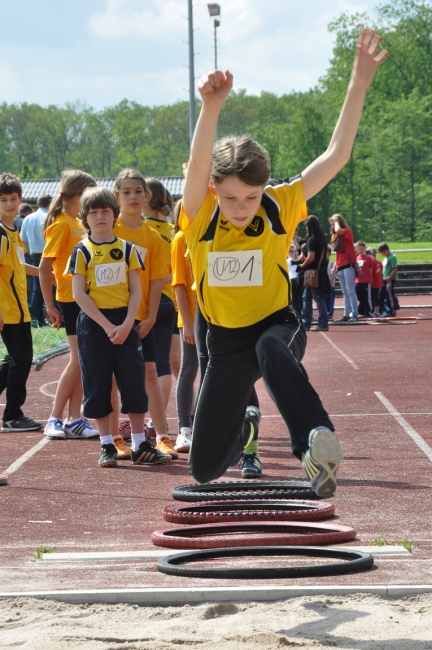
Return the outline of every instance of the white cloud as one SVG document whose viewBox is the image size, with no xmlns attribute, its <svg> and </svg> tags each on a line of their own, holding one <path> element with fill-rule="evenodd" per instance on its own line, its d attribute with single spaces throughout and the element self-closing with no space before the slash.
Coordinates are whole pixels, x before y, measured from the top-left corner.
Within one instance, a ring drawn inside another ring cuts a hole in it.
<svg viewBox="0 0 432 650">
<path fill-rule="evenodd" d="M 166 38 L 170 38 L 173 31 L 183 28 L 182 13 L 187 13 L 187 8 L 182 0 L 165 0 L 161 2 L 157 0 L 146 0 L 146 9 L 142 10 L 142 3 L 135 0 L 108 0 L 105 10 L 91 16 L 88 22 L 88 26 L 93 33 L 103 38 L 131 38 L 144 35 L 153 39 L 158 39 L 162 48 Z"/>
</svg>

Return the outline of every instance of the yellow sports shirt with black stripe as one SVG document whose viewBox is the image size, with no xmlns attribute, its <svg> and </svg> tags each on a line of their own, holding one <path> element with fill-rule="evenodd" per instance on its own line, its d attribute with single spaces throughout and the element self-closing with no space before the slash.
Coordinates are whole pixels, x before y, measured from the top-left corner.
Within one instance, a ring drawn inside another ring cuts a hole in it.
<svg viewBox="0 0 432 650">
<path fill-rule="evenodd" d="M 194 288 L 193 290 L 194 283 L 189 255 L 187 250 L 187 246 L 184 234 L 182 231 L 176 233 L 171 246 L 172 270 L 172 287 L 180 285 L 185 286 L 187 298 L 189 315 L 193 324 L 195 318 L 196 302 L 196 293 Z M 183 322 L 179 309 L 177 324 L 179 328 L 183 328 Z"/>
<path fill-rule="evenodd" d="M 159 234 L 143 221 L 138 228 L 130 228 L 124 224 L 121 218 L 117 218 L 112 234 L 128 242 L 134 243 L 144 265 L 144 270 L 140 275 L 140 282 L 142 295 L 139 309 L 137 315 L 137 320 L 146 320 L 148 317 L 148 302 L 150 285 L 150 281 L 155 280 L 159 280 L 169 275 L 169 271 L 165 259 L 162 240 Z"/>
<path fill-rule="evenodd" d="M 171 244 L 174 237 L 174 228 L 173 224 L 150 217 L 145 217 L 145 223 L 146 223 L 157 232 L 158 232 L 162 239 L 164 253 L 166 262 L 170 273 L 172 272 L 171 261 Z M 171 281 L 164 284 L 162 291 L 162 293 L 169 297 L 175 304 L 175 299 L 174 292 Z"/>
<path fill-rule="evenodd" d="M 57 300 L 61 302 L 73 302 L 71 278 L 65 275 L 65 270 L 70 256 L 75 245 L 82 240 L 86 236 L 86 232 L 80 220 L 63 212 L 58 215 L 47 229 L 45 235 L 46 243 L 42 255 L 45 258 L 54 258 L 53 269 L 57 285 L 56 296 Z"/>
<path fill-rule="evenodd" d="M 291 298 L 291 288 L 287 266 L 287 251 L 298 223 L 306 217 L 303 188 L 301 176 L 296 176 L 266 187 L 257 213 L 246 226 L 239 228 L 227 220 L 221 213 L 217 198 L 209 189 L 205 199 L 194 220 L 190 221 L 183 209 L 180 215 L 180 226 L 184 232 L 192 262 L 198 301 L 202 314 L 209 323 L 228 328 L 238 328 L 252 325 L 287 306 Z"/>
<path fill-rule="evenodd" d="M 67 277 L 75 274 L 84 275 L 86 279 L 86 292 L 99 309 L 113 309 L 127 307 L 129 300 L 129 292 L 128 271 L 144 268 L 136 248 L 132 243 L 116 238 L 112 242 L 96 243 L 89 237 L 76 245 L 72 252 L 65 273 Z"/>
<path fill-rule="evenodd" d="M 4 324 L 16 324 L 30 321 L 30 316 L 27 304 L 27 284 L 25 266 L 25 248 L 20 236 L 19 232 L 16 228 L 12 229 L 8 228 L 5 224 L 0 223 L 0 310 Z"/>
</svg>

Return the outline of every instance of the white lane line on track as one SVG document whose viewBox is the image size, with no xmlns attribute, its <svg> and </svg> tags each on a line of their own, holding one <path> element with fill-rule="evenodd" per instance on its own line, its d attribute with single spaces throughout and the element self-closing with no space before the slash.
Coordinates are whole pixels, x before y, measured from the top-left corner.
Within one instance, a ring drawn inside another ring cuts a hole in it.
<svg viewBox="0 0 432 650">
<path fill-rule="evenodd" d="M 24 454 L 8 467 L 4 472 L 5 476 L 9 476 L 16 471 L 28 460 L 42 448 L 51 441 L 46 437 L 41 440 L 33 447 Z"/>
<path fill-rule="evenodd" d="M 354 361 L 347 356 L 325 333 L 321 332 L 321 334 L 327 341 L 355 370 L 360 370 L 360 368 L 356 365 Z"/>
<path fill-rule="evenodd" d="M 384 395 L 380 391 L 375 391 L 375 394 L 391 414 L 406 432 L 426 455 L 432 462 L 432 449 L 425 441 L 404 418 Z"/>
<path fill-rule="evenodd" d="M 39 387 L 39 391 L 43 394 L 49 397 L 55 398 L 55 391 L 54 394 L 48 390 L 47 391 L 47 387 L 55 384 L 57 385 L 58 384 L 58 380 L 55 381 L 46 383 Z"/>
</svg>

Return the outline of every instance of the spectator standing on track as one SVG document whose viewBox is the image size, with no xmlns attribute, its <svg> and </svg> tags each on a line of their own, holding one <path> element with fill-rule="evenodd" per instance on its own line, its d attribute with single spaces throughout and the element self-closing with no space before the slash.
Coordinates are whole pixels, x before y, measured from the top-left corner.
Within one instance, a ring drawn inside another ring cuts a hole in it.
<svg viewBox="0 0 432 650">
<path fill-rule="evenodd" d="M 213 147 L 219 114 L 232 88 L 233 76 L 228 72 L 214 71 L 202 79 L 199 88 L 203 103 L 193 139 L 185 184 L 180 222 L 190 251 L 200 307 L 209 325 L 208 338 L 209 362 L 197 405 L 190 456 L 193 475 L 200 483 L 222 476 L 228 467 L 235 449 L 245 432 L 245 413 L 252 386 L 261 375 L 289 429 L 294 453 L 302 462 L 313 488 L 319 496 L 330 496 L 336 489 L 336 473 L 342 458 L 342 448 L 333 433 L 333 426 L 301 364 L 306 344 L 306 335 L 300 318 L 288 305 L 288 292 L 282 278 L 289 283 L 286 256 L 295 229 L 302 217 L 302 203 L 317 194 L 349 161 L 367 90 L 387 53 L 383 51 L 375 58 L 380 41 L 373 30 L 362 30 L 345 102 L 328 149 L 299 176 L 284 181 L 274 187 L 268 185 L 270 170 L 268 154 L 249 137 L 228 138 L 219 142 Z"/>
<path fill-rule="evenodd" d="M 30 431 L 39 430 L 43 424 L 24 415 L 21 408 L 26 401 L 26 383 L 32 365 L 33 352 L 30 317 L 27 302 L 27 290 L 26 275 L 37 275 L 37 269 L 26 263 L 24 255 L 25 249 L 14 221 L 22 198 L 22 189 L 19 179 L 12 174 L 4 173 L 0 175 L 0 330 L 7 354 L 0 364 L 0 394 L 6 389 L 6 404 L 2 420 L 2 431 Z"/>
<path fill-rule="evenodd" d="M 43 235 L 43 224 L 46 219 L 52 198 L 49 194 L 41 194 L 37 201 L 38 209 L 26 218 L 23 223 L 21 231 L 21 237 L 27 249 L 30 253 L 31 262 L 34 266 L 39 267 L 45 243 Z M 45 321 L 43 309 L 43 297 L 40 285 L 39 277 L 33 277 L 32 289 L 30 295 L 30 312 L 32 319 L 36 321 L 39 326 L 45 325 Z"/>
<path fill-rule="evenodd" d="M 328 318 L 332 317 L 334 312 L 335 286 L 336 275 L 333 272 L 335 261 L 331 259 L 331 254 L 332 250 L 330 244 L 327 247 L 327 271 L 329 279 L 330 291 L 325 296 Z"/>
<path fill-rule="evenodd" d="M 117 465 L 117 453 L 110 427 L 112 380 L 113 374 L 120 391 L 123 412 L 130 416 L 132 443 L 131 459 L 134 464 L 157 464 L 171 461 L 171 457 L 160 453 L 146 441 L 144 431 L 144 419 L 148 404 L 144 383 L 144 362 L 139 332 L 135 320 L 141 301 L 139 273 L 144 267 L 136 248 L 133 244 L 117 238 L 113 233 L 114 224 L 119 214 L 118 204 L 113 194 L 105 188 L 89 188 L 82 195 L 80 205 L 80 218 L 84 227 L 89 233 L 86 239 L 74 247 L 65 275 L 72 275 L 72 287 L 74 299 L 81 308 L 77 322 L 78 350 L 83 382 L 84 404 L 84 416 L 96 419 L 101 442 L 100 467 L 112 467 Z"/>
<path fill-rule="evenodd" d="M 301 317 L 302 313 L 302 291 L 299 290 L 298 267 L 296 263 L 295 263 L 298 258 L 298 228 L 296 228 L 295 234 L 289 248 L 287 261 L 288 265 L 288 270 L 291 288 L 291 300 L 290 305 Z"/>
<path fill-rule="evenodd" d="M 354 239 L 352 231 L 343 217 L 339 214 L 334 214 L 329 220 L 331 225 L 332 239 L 332 247 L 336 254 L 336 258 L 333 273 L 337 273 L 343 295 L 344 303 L 344 312 L 343 316 L 335 321 L 336 323 L 347 322 L 358 322 L 358 303 L 355 288 L 355 281 L 356 277 L 353 264 L 356 260 L 356 253 L 354 249 Z"/>
<path fill-rule="evenodd" d="M 80 197 L 86 188 L 96 186 L 95 180 L 88 174 L 79 170 L 67 170 L 62 175 L 59 193 L 51 202 L 44 225 L 45 244 L 39 269 L 40 283 L 47 311 L 54 327 L 59 328 L 63 319 L 70 348 L 69 362 L 59 378 L 51 414 L 43 432 L 49 439 L 64 438 L 73 438 L 80 439 L 98 436 L 98 432 L 90 426 L 86 418 L 81 418 L 82 384 L 77 345 L 76 324 L 80 308 L 73 299 L 71 279 L 64 276 L 66 265 L 74 246 L 87 235 L 78 217 Z M 60 310 L 55 307 L 52 292 L 52 279 L 53 271 L 57 287 L 56 296 Z M 63 419 L 63 414 L 68 404 L 68 414 L 66 423 Z"/>
<path fill-rule="evenodd" d="M 372 257 L 372 264 L 373 268 L 371 289 L 372 297 L 373 312 L 372 316 L 376 317 L 380 316 L 381 309 L 380 304 L 380 291 L 384 284 L 383 277 L 383 266 L 381 262 L 377 258 L 376 260 L 377 248 L 372 247 L 368 249 L 367 248 L 366 253 Z"/>
<path fill-rule="evenodd" d="M 383 241 L 378 248 L 378 252 L 384 257 L 383 264 L 383 275 L 384 285 L 381 290 L 383 298 L 381 301 L 387 314 L 391 316 L 396 316 L 396 312 L 399 308 L 399 303 L 396 295 L 395 294 L 395 285 L 398 277 L 397 274 L 397 258 L 390 250 L 388 245 Z"/>
<path fill-rule="evenodd" d="M 327 243 L 326 234 L 320 225 L 317 217 L 311 214 L 305 221 L 307 234 L 306 238 L 307 250 L 307 254 L 306 258 L 298 268 L 304 271 L 311 270 L 318 270 L 318 278 L 319 284 L 317 288 L 309 287 L 304 287 L 303 298 L 303 321 L 306 331 L 328 331 L 328 317 L 325 296 L 330 290 L 330 283 L 328 278 L 327 265 Z M 318 324 L 311 327 L 313 310 L 312 300 L 314 300 L 318 309 Z"/>
<path fill-rule="evenodd" d="M 359 316 L 367 317 L 373 314 L 373 307 L 371 289 L 373 274 L 373 261 L 371 256 L 366 253 L 366 244 L 362 239 L 355 244 L 357 256 L 356 260 L 361 272 L 361 277 L 357 277 L 355 287 L 358 300 L 358 310 Z"/>
</svg>

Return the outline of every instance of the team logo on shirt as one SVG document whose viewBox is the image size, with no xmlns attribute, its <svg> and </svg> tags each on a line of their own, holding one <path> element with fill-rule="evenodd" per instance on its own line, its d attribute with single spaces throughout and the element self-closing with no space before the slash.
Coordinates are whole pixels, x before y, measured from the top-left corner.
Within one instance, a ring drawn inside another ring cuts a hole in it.
<svg viewBox="0 0 432 650">
<path fill-rule="evenodd" d="M 110 251 L 110 256 L 115 260 L 121 260 L 123 256 L 123 252 L 121 249 L 115 248 Z"/>
<path fill-rule="evenodd" d="M 260 216 L 256 215 L 251 222 L 244 231 L 247 236 L 256 237 L 260 236 L 264 230 L 264 219 Z"/>
</svg>

